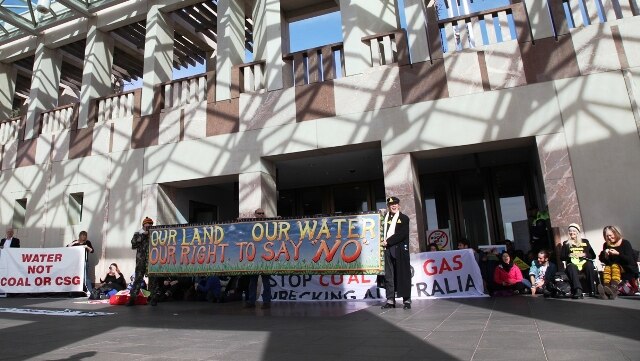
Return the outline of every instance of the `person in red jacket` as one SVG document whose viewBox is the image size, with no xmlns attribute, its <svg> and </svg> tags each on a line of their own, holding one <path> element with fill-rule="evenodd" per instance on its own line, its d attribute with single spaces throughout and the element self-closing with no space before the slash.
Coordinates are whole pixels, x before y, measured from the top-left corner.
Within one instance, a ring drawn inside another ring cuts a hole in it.
<svg viewBox="0 0 640 361">
<path fill-rule="evenodd" d="M 496 268 L 494 272 L 494 284 L 495 282 L 494 290 L 503 293 L 503 292 L 515 295 L 520 294 L 524 294 L 526 291 L 526 286 L 522 283 L 523 277 L 519 268 L 515 266 L 510 255 L 506 252 L 501 253 L 501 259 L 500 263 Z"/>
</svg>

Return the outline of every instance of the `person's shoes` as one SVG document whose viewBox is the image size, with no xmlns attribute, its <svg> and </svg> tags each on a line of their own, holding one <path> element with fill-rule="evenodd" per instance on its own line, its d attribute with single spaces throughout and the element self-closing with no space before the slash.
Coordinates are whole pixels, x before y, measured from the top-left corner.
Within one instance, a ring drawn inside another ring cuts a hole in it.
<svg viewBox="0 0 640 361">
<path fill-rule="evenodd" d="M 271 307 L 270 301 L 269 303 L 263 303 L 261 307 L 261 309 L 265 310 L 266 309 L 270 309 Z"/>
<path fill-rule="evenodd" d="M 583 299 L 584 297 L 582 291 L 582 289 L 576 289 L 572 295 L 571 299 Z"/>
<path fill-rule="evenodd" d="M 91 297 L 91 292 L 90 291 L 86 291 L 85 293 L 87 297 Z"/>
<path fill-rule="evenodd" d="M 613 300 L 617 298 L 618 294 L 618 282 L 616 282 L 612 281 L 609 287 L 605 287 L 606 290 L 608 288 L 610 291 L 611 292 L 607 294 L 609 297 L 609 299 Z"/>
<path fill-rule="evenodd" d="M 255 308 L 255 304 L 251 303 L 247 303 L 242 307 L 246 309 Z"/>
<path fill-rule="evenodd" d="M 406 310 L 410 310 L 411 308 L 411 303 L 404 303 L 403 305 L 403 309 Z"/>
<path fill-rule="evenodd" d="M 513 290 L 512 295 L 518 295 L 521 293 L 517 290 Z"/>
<path fill-rule="evenodd" d="M 135 298 L 130 297 L 130 298 L 126 305 L 129 306 L 134 306 L 135 304 Z"/>
<path fill-rule="evenodd" d="M 612 300 L 616 298 L 617 296 L 617 292 L 614 292 L 611 288 L 607 286 L 603 286 L 604 290 L 604 294 L 605 294 L 607 298 Z"/>
<path fill-rule="evenodd" d="M 597 297 L 603 300 L 606 300 L 608 297 L 606 293 L 605 288 L 602 284 L 598 284 L 596 287 L 597 291 Z"/>
<path fill-rule="evenodd" d="M 157 298 L 158 297 L 152 297 L 150 300 L 150 305 L 153 306 L 157 306 L 158 301 Z"/>
<path fill-rule="evenodd" d="M 381 309 L 385 309 L 396 308 L 395 302 L 394 304 L 390 303 L 385 303 L 381 308 Z"/>
</svg>

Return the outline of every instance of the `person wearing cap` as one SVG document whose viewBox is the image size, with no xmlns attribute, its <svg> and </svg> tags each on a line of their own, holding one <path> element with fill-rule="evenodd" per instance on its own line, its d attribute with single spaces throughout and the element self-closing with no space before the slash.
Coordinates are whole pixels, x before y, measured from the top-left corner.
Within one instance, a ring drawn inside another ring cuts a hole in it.
<svg viewBox="0 0 640 361">
<path fill-rule="evenodd" d="M 584 274 L 587 288 L 585 291 L 592 295 L 596 292 L 595 284 L 598 277 L 592 260 L 594 260 L 596 256 L 588 240 L 580 237 L 581 228 L 578 224 L 573 223 L 568 226 L 568 232 L 569 238 L 563 243 L 560 255 L 560 259 L 566 263 L 565 272 L 570 281 L 572 292 L 572 298 L 577 299 L 583 298 L 583 287 L 580 281 L 580 273 Z"/>
<path fill-rule="evenodd" d="M 149 246 L 149 229 L 154 223 L 152 219 L 146 216 L 142 223 L 142 229 L 135 232 L 131 240 L 132 248 L 136 250 L 135 278 L 130 293 L 130 299 L 128 305 L 131 306 L 135 304 L 135 300 L 143 284 L 145 275 L 147 271 Z M 152 306 L 157 305 L 157 295 L 159 291 L 155 277 L 149 277 L 149 290 L 151 293 L 149 301 Z"/>
<path fill-rule="evenodd" d="M 262 304 L 261 309 L 269 309 L 271 305 L 271 293 L 270 276 L 265 274 L 261 275 L 249 275 L 249 284 L 247 294 L 246 304 L 243 306 L 246 308 L 255 308 L 257 298 L 257 294 L 258 282 L 259 276 L 262 280 L 263 291 L 262 294 Z M 254 211 L 254 217 L 257 219 L 265 219 L 265 211 L 261 208 L 259 208 Z"/>
<path fill-rule="evenodd" d="M 400 212 L 400 202 L 398 198 L 393 196 L 387 198 L 387 206 L 388 210 L 384 217 L 383 226 L 383 240 L 381 244 L 385 248 L 384 252 L 385 268 L 385 277 L 386 301 L 382 308 L 385 309 L 396 307 L 395 300 L 396 296 L 403 298 L 403 308 L 406 310 L 411 309 L 411 271 L 409 247 L 409 218 Z"/>
</svg>

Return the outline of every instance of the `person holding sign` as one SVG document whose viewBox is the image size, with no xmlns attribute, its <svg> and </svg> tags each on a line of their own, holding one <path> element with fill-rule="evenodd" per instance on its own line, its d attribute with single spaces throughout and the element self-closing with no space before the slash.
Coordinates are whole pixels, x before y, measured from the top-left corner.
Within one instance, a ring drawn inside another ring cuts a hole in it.
<svg viewBox="0 0 640 361">
<path fill-rule="evenodd" d="M 0 240 L 0 249 L 2 249 L 6 247 L 11 248 L 20 248 L 20 241 L 18 238 L 14 237 L 14 232 L 13 228 L 7 228 L 6 233 L 6 237 Z"/>
<path fill-rule="evenodd" d="M 88 270 L 89 266 L 88 258 L 88 254 L 95 253 L 91 243 L 88 239 L 88 235 L 86 231 L 81 231 L 78 236 L 78 239 L 66 246 L 69 247 L 73 247 L 75 246 L 84 247 L 85 251 L 85 286 L 87 290 L 86 293 L 88 297 L 90 296 L 93 291 L 93 285 L 89 278 L 89 274 Z"/>
<path fill-rule="evenodd" d="M 142 223 L 142 229 L 135 232 L 131 240 L 132 248 L 136 250 L 136 256 L 135 277 L 132 288 L 130 292 L 130 299 L 127 305 L 129 306 L 133 306 L 142 286 L 147 269 L 148 264 L 149 242 L 149 227 L 153 225 L 153 220 L 146 216 Z M 149 290 L 151 293 L 149 302 L 153 306 L 157 306 L 158 287 L 156 277 L 149 277 Z"/>
<path fill-rule="evenodd" d="M 564 242 L 561 250 L 560 259 L 566 263 L 565 271 L 570 282 L 572 291 L 572 299 L 583 299 L 583 291 L 579 276 L 580 273 L 584 274 L 587 288 L 586 291 L 592 295 L 595 293 L 595 283 L 598 276 L 592 261 L 596 256 L 594 251 L 590 245 L 588 240 L 579 237 L 581 230 L 579 224 L 573 223 L 568 226 L 568 231 L 569 239 Z"/>
<path fill-rule="evenodd" d="M 386 301 L 381 309 L 396 308 L 395 300 L 396 296 L 403 298 L 403 308 L 407 310 L 411 309 L 411 271 L 409 247 L 409 218 L 400 212 L 400 202 L 398 198 L 392 196 L 387 199 L 388 210 L 384 217 L 382 246 L 385 247 L 384 253 L 385 267 L 385 277 Z"/>
</svg>

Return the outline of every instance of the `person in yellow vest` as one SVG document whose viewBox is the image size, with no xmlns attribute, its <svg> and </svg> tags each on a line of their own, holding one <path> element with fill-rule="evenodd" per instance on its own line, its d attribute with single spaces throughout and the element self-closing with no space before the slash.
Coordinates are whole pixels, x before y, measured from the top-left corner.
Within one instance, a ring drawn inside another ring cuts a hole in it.
<svg viewBox="0 0 640 361">
<path fill-rule="evenodd" d="M 580 234 L 581 230 L 580 225 L 573 223 L 568 226 L 568 234 L 569 238 L 563 243 L 560 257 L 566 264 L 565 271 L 570 281 L 572 292 L 572 298 L 577 299 L 583 298 L 583 290 L 590 294 L 588 295 L 594 296 L 596 289 L 597 274 L 592 260 L 596 257 L 595 253 L 587 239 L 581 238 Z M 585 277 L 585 286 L 588 288 L 584 290 L 580 280 L 580 276 L 581 272 Z"/>
</svg>

